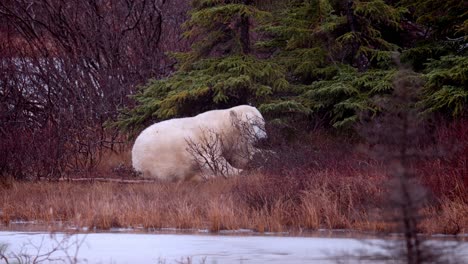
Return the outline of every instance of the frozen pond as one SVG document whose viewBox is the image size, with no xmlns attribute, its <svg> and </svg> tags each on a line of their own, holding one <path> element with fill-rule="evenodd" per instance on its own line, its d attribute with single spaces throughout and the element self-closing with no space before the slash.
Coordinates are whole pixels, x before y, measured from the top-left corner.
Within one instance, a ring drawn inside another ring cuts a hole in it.
<svg viewBox="0 0 468 264">
<path fill-rule="evenodd" d="M 252 236 L 214 235 L 154 234 L 102 233 L 77 234 L 70 236 L 59 233 L 52 236 L 46 233 L 36 232 L 26 232 L 0 231 L 0 244 L 9 244 L 4 254 L 11 257 L 23 253 L 34 256 L 49 252 L 56 248 L 56 252 L 43 258 L 66 260 L 67 264 L 76 255 L 79 263 L 336 263 L 337 256 L 342 256 L 348 254 L 372 254 L 385 252 L 378 245 L 382 240 L 371 239 L 359 240 L 348 238 L 287 237 L 269 236 Z M 462 259 L 468 262 L 468 242 L 460 243 L 456 251 Z M 357 263 L 358 261 L 349 257 L 342 259 L 346 263 Z M 445 241 L 438 241 L 435 243 L 453 243 Z M 375 263 L 375 260 L 370 260 L 366 263 Z"/>
</svg>

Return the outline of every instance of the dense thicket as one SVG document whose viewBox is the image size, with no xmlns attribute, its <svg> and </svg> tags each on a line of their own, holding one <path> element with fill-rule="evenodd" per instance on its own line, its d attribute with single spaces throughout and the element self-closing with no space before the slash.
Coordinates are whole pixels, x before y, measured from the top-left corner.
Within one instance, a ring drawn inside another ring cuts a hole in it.
<svg viewBox="0 0 468 264">
<path fill-rule="evenodd" d="M 287 125 L 302 119 L 301 124 L 311 125 L 319 122 L 337 127 L 347 127 L 356 121 L 360 111 L 378 113 L 382 110 L 371 99 L 376 96 L 391 96 L 393 88 L 391 81 L 400 67 L 411 67 L 425 83 L 424 92 L 418 104 L 426 112 L 439 112 L 447 116 L 459 117 L 466 114 L 468 94 L 467 75 L 467 6 L 459 1 L 441 1 L 327 0 L 311 0 L 277 1 L 275 5 L 265 5 L 265 1 L 235 0 L 192 0 L 192 9 L 184 26 L 186 31 L 184 36 L 195 40 L 190 51 L 174 55 L 178 60 L 178 70 L 170 77 L 150 81 L 136 96 L 137 107 L 127 111 L 119 123 L 123 127 L 134 128 L 152 121 L 193 114 L 210 109 L 240 104 L 252 104 L 258 106 L 269 119 Z"/>
<path fill-rule="evenodd" d="M 66 173 L 73 173 L 94 167 L 99 161 L 101 151 L 106 148 L 116 148 L 117 132 L 104 128 L 105 121 L 116 118 L 119 108 L 128 107 L 131 102 L 127 96 L 134 92 L 136 86 L 145 83 L 148 78 L 166 75 L 173 63 L 163 54 L 177 42 L 182 50 L 184 46 L 178 39 L 179 31 L 178 24 L 184 20 L 185 12 L 180 2 L 162 0 L 156 1 L 106 1 L 95 0 L 87 1 L 35 0 L 29 1 L 1 0 L 0 7 L 0 175 L 11 175 L 19 178 L 44 177 L 58 177 Z"/>
<path fill-rule="evenodd" d="M 173 117 L 187 116 L 208 110 L 242 104 L 256 105 L 272 123 L 287 127 L 311 128 L 318 126 L 346 128 L 353 125 L 362 111 L 377 115 L 382 109 L 371 99 L 376 96 L 391 96 L 393 90 L 392 81 L 400 67 L 411 67 L 424 82 L 423 92 L 417 103 L 423 113 L 437 112 L 450 119 L 466 116 L 468 95 L 467 74 L 468 68 L 467 49 L 468 17 L 467 6 L 463 1 L 405 0 L 162 0 L 155 1 L 63 0 L 0 1 L 0 149 L 0 175 L 13 175 L 20 178 L 38 176 L 54 177 L 92 167 L 99 161 L 99 152 L 104 148 L 113 148 L 118 140 L 116 131 L 105 125 L 108 121 L 128 130 L 138 131 L 149 123 Z"/>
</svg>

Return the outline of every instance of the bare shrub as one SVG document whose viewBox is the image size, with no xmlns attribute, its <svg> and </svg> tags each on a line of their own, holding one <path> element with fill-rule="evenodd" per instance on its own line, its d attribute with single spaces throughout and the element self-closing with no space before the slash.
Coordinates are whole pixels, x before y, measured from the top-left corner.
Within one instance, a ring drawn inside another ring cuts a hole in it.
<svg viewBox="0 0 468 264">
<path fill-rule="evenodd" d="M 80 239 L 73 233 L 67 233 L 60 236 L 58 234 L 50 233 L 51 243 L 47 243 L 45 237 L 42 237 L 42 239 L 38 244 L 31 241 L 22 245 L 18 252 L 9 251 L 8 244 L 0 244 L 0 260 L 3 260 L 6 264 L 13 263 L 35 264 L 40 263 L 44 263 L 57 262 L 74 264 L 79 263 L 78 256 L 79 251 L 84 242 L 85 242 L 86 236 Z"/>
<path fill-rule="evenodd" d="M 179 40 L 180 25 L 188 8 L 187 2 L 162 0 L 154 1 L 83 1 L 79 0 L 65 1 L 54 0 L 50 1 L 35 0 L 29 1 L 8 0 L 0 2 L 0 133 L 1 139 L 0 144 L 0 174 L 26 179 L 42 177 L 53 178 L 74 174 L 89 174 L 101 162 L 104 149 L 118 150 L 124 140 L 114 129 L 106 127 L 106 121 L 115 118 L 121 108 L 133 104 L 128 96 L 134 93 L 137 86 L 146 82 L 149 78 L 164 76 L 172 70 L 173 61 L 165 56 L 165 52 L 174 48 L 185 49 L 189 44 Z"/>
<path fill-rule="evenodd" d="M 404 239 L 386 247 L 393 257 L 407 263 L 434 263 L 445 262 L 444 248 L 430 243 L 420 234 L 423 220 L 429 216 L 423 214 L 423 208 L 427 207 L 429 202 L 428 191 L 422 184 L 418 174 L 417 165 L 429 158 L 437 157 L 439 154 L 434 147 L 431 135 L 427 131 L 427 125 L 419 114 L 415 104 L 422 81 L 415 73 L 408 70 L 400 70 L 394 80 L 394 91 L 392 97 L 382 98 L 376 102 L 384 111 L 379 117 L 361 128 L 361 133 L 371 145 L 370 154 L 375 158 L 386 162 L 387 167 L 386 171 L 389 177 L 386 187 L 387 198 L 383 205 L 384 219 L 390 223 L 394 231 L 402 233 Z"/>
<path fill-rule="evenodd" d="M 240 173 L 240 170 L 235 168 L 226 160 L 224 148 L 225 144 L 225 136 L 220 133 L 207 129 L 201 129 L 202 131 L 201 135 L 196 142 L 191 138 L 186 140 L 188 146 L 187 150 L 195 160 L 199 168 L 202 168 L 202 178 L 207 179 L 213 177 L 220 176 L 226 178 L 231 175 Z"/>
<path fill-rule="evenodd" d="M 196 139 L 190 138 L 186 138 L 187 150 L 194 159 L 203 173 L 202 178 L 207 179 L 212 177 L 221 176 L 225 178 L 231 175 L 239 174 L 242 170 L 251 168 L 264 166 L 264 162 L 275 153 L 256 148 L 255 145 L 263 138 L 259 138 L 259 134 L 266 135 L 264 120 L 260 118 L 248 118 L 247 121 L 242 121 L 239 117 L 231 115 L 231 126 L 225 130 L 221 131 L 215 131 L 212 129 L 201 127 L 196 130 L 200 134 Z"/>
</svg>

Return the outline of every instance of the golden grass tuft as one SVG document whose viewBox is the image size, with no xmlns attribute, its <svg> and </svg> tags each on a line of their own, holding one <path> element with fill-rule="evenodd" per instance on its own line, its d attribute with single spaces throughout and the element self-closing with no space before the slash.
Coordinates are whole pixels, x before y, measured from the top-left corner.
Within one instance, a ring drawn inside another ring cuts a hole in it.
<svg viewBox="0 0 468 264">
<path fill-rule="evenodd" d="M 334 229 L 351 229 L 363 231 L 382 231 L 391 230 L 383 215 L 385 200 L 388 195 L 385 186 L 387 179 L 381 165 L 364 157 L 354 156 L 335 161 L 330 157 L 296 157 L 295 158 L 314 159 L 318 162 L 291 169 L 280 168 L 251 173 L 226 179 L 216 178 L 203 182 L 160 182 L 150 183 L 82 182 L 21 182 L 10 180 L 5 184 L 0 184 L 0 225 L 7 225 L 14 221 L 37 221 L 52 225 L 58 221 L 65 222 L 70 225 L 100 229 L 107 229 L 115 227 L 130 227 L 150 229 L 172 228 L 187 229 L 206 229 L 216 233 L 222 230 L 250 229 L 260 232 L 274 232 L 293 231 L 304 232 L 321 228 Z M 468 202 L 466 198 L 466 185 L 454 169 L 430 169 L 440 163 L 429 162 L 421 168 L 426 187 L 436 195 L 445 194 L 434 198 L 438 202 L 422 209 L 426 217 L 419 228 L 425 233 L 445 233 L 450 234 L 468 232 Z M 425 172 L 431 172 L 430 177 L 425 177 Z M 438 182 L 447 182 L 443 186 Z"/>
<path fill-rule="evenodd" d="M 426 219 L 424 219 L 421 225 L 422 232 L 427 233 L 459 234 L 460 233 L 464 234 L 468 233 L 468 204 L 459 198 L 452 200 L 445 197 L 440 201 L 440 206 L 431 206 L 423 209 L 423 214 L 430 216 Z"/>
<path fill-rule="evenodd" d="M 148 229 L 173 228 L 186 229 L 207 229 L 214 233 L 223 230 L 251 229 L 260 232 L 306 231 L 320 228 L 335 229 L 354 229 L 364 231 L 380 231 L 388 229 L 388 225 L 379 216 L 379 201 L 383 199 L 382 183 L 386 179 L 377 172 L 344 177 L 329 171 L 313 173 L 300 177 L 309 177 L 310 181 L 300 190 L 286 191 L 264 183 L 269 180 L 278 184 L 267 175 L 256 173 L 228 179 L 215 179 L 201 183 L 186 182 L 178 183 L 167 182 L 153 183 L 129 184 L 97 182 L 92 183 L 46 182 L 14 182 L 8 187 L 1 187 L 0 204 L 1 211 L 0 218 L 3 225 L 7 225 L 12 221 L 37 221 L 53 225 L 57 220 L 77 226 L 101 229 L 107 229 L 115 227 L 142 227 Z M 425 208 L 425 213 L 428 217 L 421 226 L 422 231 L 428 233 L 447 233 L 468 232 L 468 205 L 464 200 L 445 197 L 440 201 L 440 205 Z"/>
</svg>

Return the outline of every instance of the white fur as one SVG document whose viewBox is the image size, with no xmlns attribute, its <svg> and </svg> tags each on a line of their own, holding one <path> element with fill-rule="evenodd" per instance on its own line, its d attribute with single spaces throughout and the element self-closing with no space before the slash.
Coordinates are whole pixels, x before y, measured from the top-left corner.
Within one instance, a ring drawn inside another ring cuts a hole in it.
<svg viewBox="0 0 468 264">
<path fill-rule="evenodd" d="M 172 119 L 153 124 L 141 132 L 134 144 L 132 151 L 132 163 L 135 170 L 141 172 L 144 177 L 151 177 L 160 179 L 177 181 L 179 180 L 198 179 L 203 175 L 213 173 L 208 166 L 200 165 L 190 148 L 190 143 L 201 144 L 206 137 L 207 131 L 222 135 L 222 143 L 216 142 L 220 157 L 226 162 L 227 166 L 225 173 L 230 175 L 239 173 L 247 164 L 250 158 L 258 151 L 253 145 L 254 140 L 267 137 L 264 127 L 264 120 L 260 112 L 255 107 L 244 105 L 228 109 L 208 111 L 193 117 Z M 256 137 L 249 137 L 245 140 L 239 140 L 242 136 L 240 131 L 246 129 Z M 244 124 L 241 130 L 237 125 L 236 120 Z"/>
</svg>

